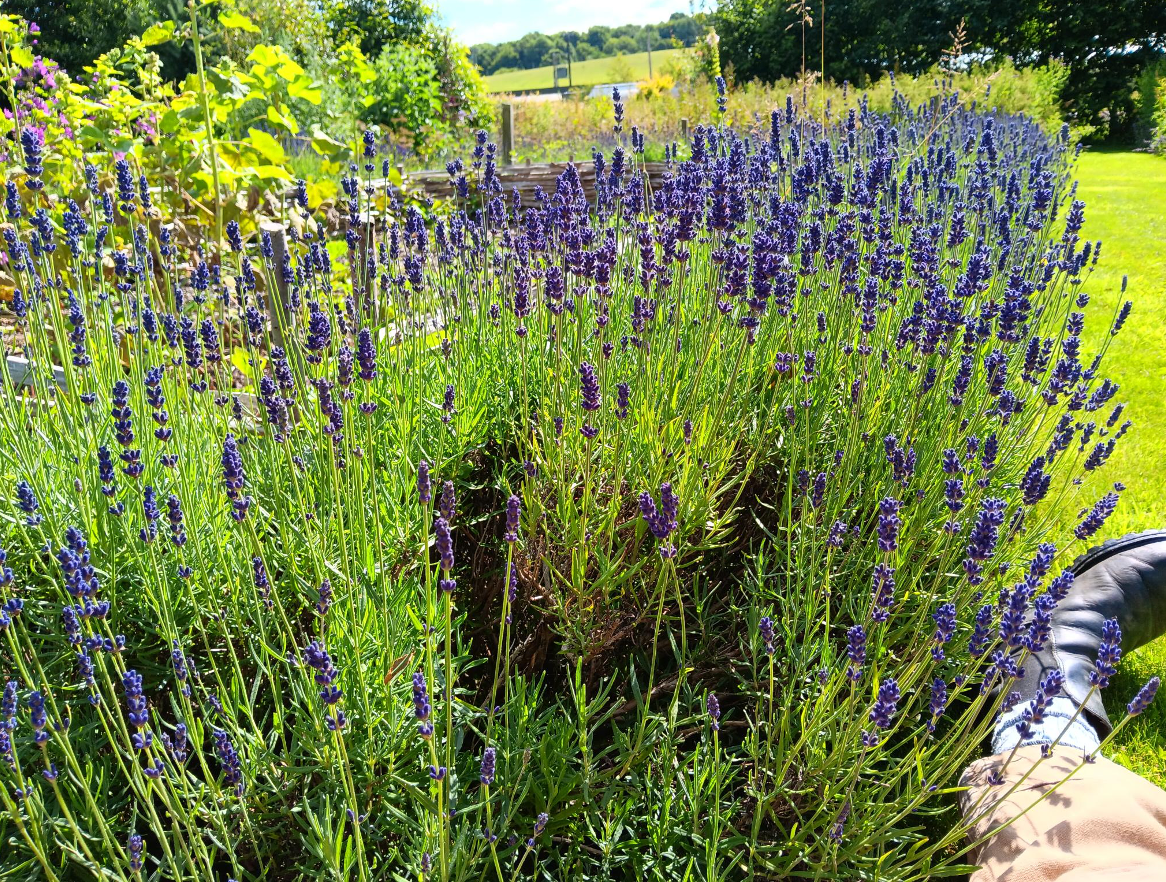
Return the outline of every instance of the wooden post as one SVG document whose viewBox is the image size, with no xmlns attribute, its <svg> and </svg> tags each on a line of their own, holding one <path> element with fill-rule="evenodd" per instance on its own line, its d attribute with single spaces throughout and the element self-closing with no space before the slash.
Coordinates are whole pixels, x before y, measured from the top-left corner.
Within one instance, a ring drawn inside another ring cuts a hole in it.
<svg viewBox="0 0 1166 882">
<path fill-rule="evenodd" d="M 501 112 L 501 135 L 500 139 L 501 165 L 508 166 L 512 164 L 513 148 L 513 104 L 503 102 L 500 106 Z"/>
<path fill-rule="evenodd" d="M 680 131 L 681 137 L 684 141 L 688 141 L 688 118 L 680 118 Z"/>
<path fill-rule="evenodd" d="M 283 225 L 272 222 L 265 222 L 260 225 L 262 230 L 270 235 L 273 252 L 273 259 L 276 291 L 269 291 L 265 300 L 271 325 L 272 342 L 286 351 L 282 323 L 285 316 L 290 325 L 292 313 L 288 309 L 288 287 L 283 275 L 283 268 L 286 252 L 286 231 Z"/>
</svg>

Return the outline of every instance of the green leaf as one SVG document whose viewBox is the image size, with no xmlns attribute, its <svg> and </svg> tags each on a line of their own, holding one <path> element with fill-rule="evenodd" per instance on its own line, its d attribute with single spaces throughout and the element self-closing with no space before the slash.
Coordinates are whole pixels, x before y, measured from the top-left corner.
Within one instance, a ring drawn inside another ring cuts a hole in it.
<svg viewBox="0 0 1166 882">
<path fill-rule="evenodd" d="M 34 64 L 35 58 L 31 51 L 23 46 L 18 45 L 12 47 L 10 51 L 11 58 L 15 64 L 21 67 L 30 67 Z"/>
<path fill-rule="evenodd" d="M 285 130 L 294 135 L 299 133 L 299 126 L 294 117 L 289 114 L 284 112 L 283 108 L 275 105 L 269 105 L 267 109 L 266 116 L 269 123 Z"/>
<path fill-rule="evenodd" d="M 250 88 L 242 83 L 238 77 L 234 75 L 226 76 L 217 69 L 211 68 L 206 71 L 206 79 L 210 81 L 212 85 L 220 96 L 241 101 L 246 99 L 250 94 Z"/>
<path fill-rule="evenodd" d="M 150 26 L 142 35 L 140 39 L 143 47 L 149 47 L 168 42 L 174 38 L 175 28 L 175 22 L 171 21 L 164 21 Z"/>
<path fill-rule="evenodd" d="M 231 354 L 231 364 L 253 383 L 255 382 L 255 369 L 249 362 L 249 355 L 245 350 L 240 347 L 235 347 Z"/>
<path fill-rule="evenodd" d="M 314 105 L 319 105 L 322 100 L 322 92 L 307 75 L 302 75 L 289 83 L 288 88 L 288 94 L 292 97 L 305 100 Z"/>
<path fill-rule="evenodd" d="M 334 139 L 328 135 L 317 125 L 312 127 L 312 136 L 311 143 L 312 147 L 319 155 L 333 157 L 347 149 L 344 144 Z"/>
<path fill-rule="evenodd" d="M 282 59 L 282 51 L 279 47 L 266 44 L 259 44 L 252 49 L 246 60 L 255 64 L 268 67 L 272 67 L 280 63 Z"/>
<path fill-rule="evenodd" d="M 78 140 L 86 147 L 91 147 L 96 144 L 103 143 L 106 137 L 105 133 L 96 126 L 86 125 L 81 128 L 77 133 Z"/>
<path fill-rule="evenodd" d="M 254 33 L 258 33 L 259 29 L 251 20 L 250 18 L 234 9 L 228 9 L 220 13 L 218 17 L 218 22 L 228 29 L 236 29 Z"/>
<path fill-rule="evenodd" d="M 250 128 L 248 132 L 249 140 L 252 147 L 273 165 L 281 165 L 286 162 L 286 155 L 284 150 L 277 140 L 269 133 L 255 128 Z"/>
<path fill-rule="evenodd" d="M 281 165 L 259 165 L 254 168 L 255 175 L 262 180 L 278 180 L 288 182 L 294 181 L 293 176 Z"/>
</svg>

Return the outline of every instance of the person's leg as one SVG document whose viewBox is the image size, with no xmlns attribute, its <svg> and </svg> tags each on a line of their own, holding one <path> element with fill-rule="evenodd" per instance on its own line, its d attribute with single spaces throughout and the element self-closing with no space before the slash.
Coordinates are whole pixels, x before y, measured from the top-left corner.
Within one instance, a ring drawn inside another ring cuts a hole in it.
<svg viewBox="0 0 1166 882">
<path fill-rule="evenodd" d="M 1112 729 L 1097 689 L 1091 688 L 1098 678 L 1095 660 L 1105 641 L 1110 660 L 1117 644 L 1129 651 L 1166 632 L 1166 530 L 1114 540 L 1085 554 L 1074 563 L 1075 581 L 1053 613 L 1046 642 L 1036 646 L 1014 686 L 1020 697 L 996 724 L 991 755 L 974 763 L 964 772 L 960 803 L 972 842 L 979 843 L 969 859 L 980 866 L 970 882 L 1082 882 L 1166 880 L 1166 793 L 1139 776 L 1097 754 L 1099 740 Z M 1081 765 L 1086 754 L 1097 758 Z"/>
<path fill-rule="evenodd" d="M 978 760 L 965 772 L 961 783 L 968 788 L 961 796 L 961 808 L 971 825 L 970 836 L 973 842 L 989 837 L 969 858 L 979 867 L 970 882 L 1134 882 L 1163 882 L 1166 878 L 1166 793 L 1135 774 L 1103 757 L 1078 768 L 1083 754 L 1077 749 L 1059 747 L 1041 763 L 1042 746 L 1020 747 L 1005 768 L 1008 752 Z"/>
</svg>

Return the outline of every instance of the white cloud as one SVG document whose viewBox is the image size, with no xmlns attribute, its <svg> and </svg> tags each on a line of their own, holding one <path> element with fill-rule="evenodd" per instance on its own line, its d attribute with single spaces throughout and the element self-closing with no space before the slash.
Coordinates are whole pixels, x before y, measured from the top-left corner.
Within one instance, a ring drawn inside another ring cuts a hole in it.
<svg viewBox="0 0 1166 882">
<path fill-rule="evenodd" d="M 460 27 L 456 21 L 448 22 L 465 45 L 472 45 L 480 43 L 495 43 L 517 38 L 526 32 L 521 24 L 509 21 L 477 21 Z"/>
<path fill-rule="evenodd" d="M 516 39 L 529 32 L 555 33 L 566 30 L 581 31 L 595 25 L 649 24 L 665 21 L 674 11 L 688 12 L 688 0 L 646 0 L 630 3 L 626 0 L 439 0 L 439 10 L 445 22 L 468 44 Z"/>
</svg>

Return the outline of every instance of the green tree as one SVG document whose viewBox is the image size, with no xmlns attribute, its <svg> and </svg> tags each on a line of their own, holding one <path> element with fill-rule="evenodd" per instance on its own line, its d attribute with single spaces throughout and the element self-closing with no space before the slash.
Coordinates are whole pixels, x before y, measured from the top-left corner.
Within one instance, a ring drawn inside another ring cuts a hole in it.
<svg viewBox="0 0 1166 882">
<path fill-rule="evenodd" d="M 71 74 L 75 75 L 100 55 L 122 44 L 130 37 L 142 30 L 155 19 L 149 0 L 7 0 L 3 11 L 19 15 L 40 28 L 35 49 L 37 53 L 55 60 Z"/>
<path fill-rule="evenodd" d="M 836 0 L 825 6 L 825 56 L 822 60 L 821 6 L 809 0 L 806 10 L 811 20 L 803 32 L 800 13 L 785 0 L 723 0 L 714 16 L 725 62 L 732 64 L 737 80 L 769 80 L 796 75 L 801 69 L 804 49 L 806 66 L 833 79 L 863 82 L 887 70 L 919 73 L 939 62 L 963 23 L 964 50 L 988 59 L 1009 56 L 1020 64 L 1044 64 L 1053 59 L 1064 61 L 1069 73 L 1063 94 L 1064 110 L 1080 125 L 1094 126 L 1103 133 L 1121 138 L 1129 134 L 1135 117 L 1134 91 L 1137 74 L 1166 50 L 1166 5 L 1159 0 L 1096 0 L 1090 4 L 1066 0 L 1019 0 L 1005 4 L 981 0 L 905 0 L 892 6 L 880 0 Z"/>
<path fill-rule="evenodd" d="M 533 32 L 525 35 L 517 41 L 515 48 L 519 59 L 519 66 L 524 69 L 528 69 L 541 66 L 543 57 L 555 47 L 552 40 L 543 33 Z"/>
<path fill-rule="evenodd" d="M 376 59 L 386 45 L 421 39 L 427 25 L 433 21 L 434 15 L 432 8 L 422 0 L 328 0 L 325 15 L 334 39 L 338 44 L 355 39 L 366 56 Z"/>
<path fill-rule="evenodd" d="M 1061 0 L 1019 0 L 985 19 L 986 30 L 982 41 L 1022 60 L 1043 63 L 1053 58 L 1063 60 L 1070 72 L 1063 92 L 1065 109 L 1079 124 L 1097 126 L 1103 134 L 1117 138 L 1131 137 L 1136 120 L 1135 91 L 1139 73 L 1166 53 L 1166 5 L 1159 0 L 1111 0 L 1082 4 Z"/>
</svg>

